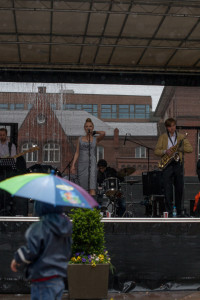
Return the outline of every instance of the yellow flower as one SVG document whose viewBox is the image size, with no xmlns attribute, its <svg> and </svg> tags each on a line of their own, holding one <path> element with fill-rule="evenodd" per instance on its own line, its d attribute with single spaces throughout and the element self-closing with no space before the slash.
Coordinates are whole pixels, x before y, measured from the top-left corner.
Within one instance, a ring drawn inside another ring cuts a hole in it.
<svg viewBox="0 0 200 300">
<path fill-rule="evenodd" d="M 76 258 L 74 256 L 73 258 L 72 256 L 71 261 L 76 262 Z"/>
<path fill-rule="evenodd" d="M 96 263 L 92 260 L 91 265 L 93 266 L 91 267 L 96 267 Z"/>
<path fill-rule="evenodd" d="M 105 260 L 104 259 L 104 256 L 105 255 L 101 254 L 98 256 L 101 261 Z"/>
<path fill-rule="evenodd" d="M 77 258 L 77 261 L 81 261 L 81 257 L 79 255 Z"/>
</svg>

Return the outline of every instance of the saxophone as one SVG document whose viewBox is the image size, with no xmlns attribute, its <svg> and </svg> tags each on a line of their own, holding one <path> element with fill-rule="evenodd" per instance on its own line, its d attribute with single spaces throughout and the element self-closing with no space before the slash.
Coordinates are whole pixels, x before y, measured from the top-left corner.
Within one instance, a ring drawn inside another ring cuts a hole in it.
<svg viewBox="0 0 200 300">
<path fill-rule="evenodd" d="M 169 156 L 166 154 L 163 155 L 158 165 L 159 168 L 163 170 L 165 167 L 173 161 L 174 161 L 178 162 L 180 159 L 179 153 L 178 152 L 178 148 L 181 147 L 182 144 L 184 139 L 185 139 L 188 134 L 186 132 L 184 138 L 179 141 L 180 142 L 175 145 L 175 147 L 174 145 L 171 149 L 173 153 L 171 156 Z"/>
</svg>

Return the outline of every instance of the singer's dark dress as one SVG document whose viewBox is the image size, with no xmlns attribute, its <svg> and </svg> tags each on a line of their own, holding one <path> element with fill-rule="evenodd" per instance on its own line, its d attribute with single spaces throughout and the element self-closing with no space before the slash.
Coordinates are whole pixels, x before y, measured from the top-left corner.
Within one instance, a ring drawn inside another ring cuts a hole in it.
<svg viewBox="0 0 200 300">
<path fill-rule="evenodd" d="M 96 152 L 96 137 L 93 136 L 93 141 L 89 143 L 89 142 L 86 142 L 82 141 L 82 137 L 79 138 L 79 150 L 78 169 L 78 177 L 79 185 L 88 191 L 91 189 L 96 189 L 97 179 L 97 173 Z M 90 174 L 90 184 L 88 179 L 89 175 L 89 172 Z M 89 155 L 89 145 L 90 143 L 90 158 Z M 90 172 L 89 171 L 89 164 L 90 166 Z"/>
</svg>

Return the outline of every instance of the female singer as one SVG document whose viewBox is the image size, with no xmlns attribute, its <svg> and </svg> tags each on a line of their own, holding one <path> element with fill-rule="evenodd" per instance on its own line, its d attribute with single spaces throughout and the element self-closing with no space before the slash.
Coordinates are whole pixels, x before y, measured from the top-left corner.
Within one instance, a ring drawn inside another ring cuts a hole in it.
<svg viewBox="0 0 200 300">
<path fill-rule="evenodd" d="M 75 172 L 75 165 L 78 159 L 78 177 L 79 185 L 89 192 L 92 196 L 96 196 L 97 173 L 96 150 L 96 145 L 103 139 L 105 135 L 105 131 L 94 131 L 94 125 L 91 119 L 87 118 L 84 125 L 84 129 L 87 135 L 79 137 L 77 142 L 76 151 L 72 162 L 71 171 L 73 175 Z M 96 133 L 99 135 L 95 138 Z"/>
</svg>

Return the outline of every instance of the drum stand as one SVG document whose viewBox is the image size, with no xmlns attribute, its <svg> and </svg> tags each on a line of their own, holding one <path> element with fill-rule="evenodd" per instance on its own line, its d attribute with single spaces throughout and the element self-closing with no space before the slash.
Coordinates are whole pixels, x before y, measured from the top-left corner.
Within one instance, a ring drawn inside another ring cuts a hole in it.
<svg viewBox="0 0 200 300">
<path fill-rule="evenodd" d="M 115 195 L 108 195 L 107 197 L 109 201 L 106 207 L 106 210 L 108 210 L 108 208 L 111 204 L 112 206 L 112 212 L 109 213 L 111 213 L 111 217 L 117 217 L 117 199 Z"/>
<path fill-rule="evenodd" d="M 126 209 L 123 215 L 121 216 L 124 218 L 131 218 L 135 217 L 135 215 L 134 202 L 132 201 L 126 201 Z M 133 195 L 132 191 L 130 194 L 127 193 L 127 185 L 126 188 L 126 200 L 128 197 L 128 195 L 130 195 L 130 200 L 133 200 L 132 195 Z"/>
</svg>

